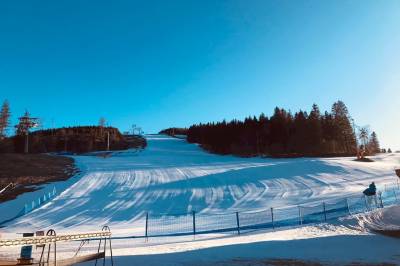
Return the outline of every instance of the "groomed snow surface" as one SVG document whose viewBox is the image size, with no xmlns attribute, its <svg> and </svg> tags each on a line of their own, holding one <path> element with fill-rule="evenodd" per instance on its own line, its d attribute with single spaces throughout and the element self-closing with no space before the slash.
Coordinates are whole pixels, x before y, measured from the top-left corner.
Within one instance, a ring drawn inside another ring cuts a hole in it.
<svg viewBox="0 0 400 266">
<path fill-rule="evenodd" d="M 210 215 L 264 210 L 301 205 L 312 205 L 323 202 L 335 202 L 349 196 L 359 195 L 374 180 L 381 190 L 387 184 L 397 183 L 394 168 L 400 165 L 400 155 L 394 154 L 376 156 L 373 163 L 354 162 L 352 158 L 309 158 L 285 159 L 242 158 L 209 154 L 194 144 L 188 144 L 185 140 L 150 134 L 147 138 L 148 146 L 143 152 L 127 151 L 113 153 L 113 157 L 74 156 L 83 173 L 55 199 L 30 213 L 6 225 L 1 231 L 3 236 L 16 237 L 15 233 L 54 228 L 59 233 L 69 233 L 98 231 L 102 225 L 109 225 L 115 237 L 143 235 L 144 217 L 147 211 L 150 217 L 177 216 L 195 211 L 199 215 Z M 237 236 L 232 233 L 195 236 L 152 238 L 147 243 L 142 239 L 125 239 L 113 240 L 113 250 L 117 265 L 266 265 L 272 259 L 295 259 L 337 265 L 356 262 L 377 264 L 385 262 L 396 264 L 400 261 L 400 240 L 375 233 L 380 230 L 395 229 L 399 226 L 400 211 L 397 206 L 324 224 L 283 229 L 278 231 L 264 230 L 253 231 Z M 387 216 L 396 212 L 398 216 Z"/>
</svg>

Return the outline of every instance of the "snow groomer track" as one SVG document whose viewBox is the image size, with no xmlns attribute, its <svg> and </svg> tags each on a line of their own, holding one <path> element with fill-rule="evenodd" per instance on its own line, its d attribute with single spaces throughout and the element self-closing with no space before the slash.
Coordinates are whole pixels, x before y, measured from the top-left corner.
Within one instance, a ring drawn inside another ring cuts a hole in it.
<svg viewBox="0 0 400 266">
<path fill-rule="evenodd" d="M 234 216 L 236 212 L 254 212 L 287 207 L 297 212 L 297 205 L 322 207 L 322 202 L 335 203 L 347 197 L 358 196 L 370 182 L 375 181 L 379 189 L 384 190 L 384 185 L 396 183 L 394 169 L 399 163 L 400 156 L 396 154 L 381 155 L 373 158 L 376 162 L 370 163 L 355 162 L 352 158 L 314 158 L 280 159 L 242 158 L 209 154 L 196 145 L 188 143 L 184 140 L 160 135 L 147 135 L 148 147 L 142 152 L 127 151 L 115 152 L 111 157 L 105 158 L 93 156 L 74 156 L 75 160 L 83 172 L 82 177 L 53 200 L 30 213 L 6 225 L 3 231 L 12 232 L 50 228 L 60 231 L 86 232 L 95 230 L 101 225 L 109 225 L 114 236 L 122 236 L 143 235 L 146 214 L 152 218 L 173 217 L 192 226 L 193 212 L 200 218 L 204 215 L 230 214 Z M 235 217 L 232 222 L 235 228 Z M 157 226 L 155 219 L 153 226 Z"/>
</svg>

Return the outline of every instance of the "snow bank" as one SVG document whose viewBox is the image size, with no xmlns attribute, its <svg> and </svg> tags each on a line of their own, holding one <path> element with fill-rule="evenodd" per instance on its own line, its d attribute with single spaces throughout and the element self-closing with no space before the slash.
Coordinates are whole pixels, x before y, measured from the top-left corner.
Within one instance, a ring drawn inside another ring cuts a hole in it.
<svg viewBox="0 0 400 266">
<path fill-rule="evenodd" d="M 397 205 L 382 209 L 378 209 L 372 212 L 364 214 L 357 215 L 351 218 L 356 220 L 357 224 L 361 230 L 369 230 L 369 231 L 385 233 L 392 231 L 392 232 L 396 231 L 400 232 L 400 206 Z"/>
</svg>

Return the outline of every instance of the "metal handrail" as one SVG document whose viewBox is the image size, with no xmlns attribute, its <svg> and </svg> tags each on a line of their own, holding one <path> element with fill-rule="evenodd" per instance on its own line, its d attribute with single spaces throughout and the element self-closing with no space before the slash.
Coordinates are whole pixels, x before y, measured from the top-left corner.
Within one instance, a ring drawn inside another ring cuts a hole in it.
<svg viewBox="0 0 400 266">
<path fill-rule="evenodd" d="M 4 193 L 9 187 L 10 187 L 14 188 L 15 186 L 16 185 L 12 182 L 10 183 L 2 189 L 0 190 L 0 194 Z"/>
<path fill-rule="evenodd" d="M 98 238 L 107 237 L 111 237 L 111 232 L 107 231 L 101 232 L 86 233 L 76 234 L 61 235 L 53 236 L 42 236 L 28 237 L 12 239 L 0 239 L 0 247 L 18 246 L 29 245 L 39 245 L 57 242 L 64 241 L 78 240 Z"/>
</svg>

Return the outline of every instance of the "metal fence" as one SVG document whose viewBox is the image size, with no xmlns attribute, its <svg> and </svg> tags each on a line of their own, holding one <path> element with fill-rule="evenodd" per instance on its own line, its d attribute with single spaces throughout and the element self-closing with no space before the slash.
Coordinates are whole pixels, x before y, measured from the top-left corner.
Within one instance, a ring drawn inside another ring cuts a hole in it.
<svg viewBox="0 0 400 266">
<path fill-rule="evenodd" d="M 26 203 L 23 210 L 20 211 L 22 212 L 25 214 L 26 214 L 41 206 L 49 201 L 55 197 L 57 193 L 56 187 L 54 185 L 53 190 L 43 194 L 43 196 L 41 196 L 27 204 Z"/>
<path fill-rule="evenodd" d="M 30 233 L 23 233 L 22 237 L 11 239 L 0 239 L 0 265 L 73 265 L 83 262 L 94 260 L 96 266 L 99 260 L 103 260 L 102 266 L 106 263 L 106 252 L 110 254 L 109 260 L 113 266 L 113 256 L 111 242 L 111 231 L 108 226 L 104 226 L 101 231 L 70 234 L 65 234 L 57 235 L 53 229 L 46 231 L 38 231 Z"/>
<path fill-rule="evenodd" d="M 14 220 L 24 215 L 29 213 L 43 205 L 47 203 L 51 200 L 57 195 L 57 191 L 55 186 L 54 186 L 52 191 L 45 192 L 43 195 L 34 200 L 30 202 L 25 204 L 23 208 L 13 217 L 3 221 L 0 221 L 0 226 L 6 223 Z"/>
<path fill-rule="evenodd" d="M 367 196 L 361 195 L 348 197 L 333 201 L 321 202 L 317 204 L 311 204 L 279 208 L 271 208 L 264 210 L 253 212 L 237 212 L 217 214 L 205 214 L 193 212 L 179 215 L 152 215 L 147 212 L 141 221 L 143 228 L 143 233 L 135 236 L 140 238 L 143 237 L 147 239 L 153 237 L 176 236 L 194 235 L 231 232 L 239 234 L 243 231 L 249 230 L 266 229 L 272 229 L 331 221 L 345 216 L 368 212 L 375 209 L 387 207 L 393 205 L 400 204 L 400 189 L 398 184 L 387 186 L 374 196 Z"/>
<path fill-rule="evenodd" d="M 240 234 L 242 231 L 264 229 L 272 229 L 316 223 L 329 221 L 350 215 L 367 212 L 378 208 L 382 208 L 393 205 L 400 204 L 400 187 L 398 183 L 391 185 L 385 185 L 383 189 L 379 191 L 376 196 L 367 196 L 361 195 L 348 197 L 336 200 L 296 206 L 273 208 L 257 211 L 248 212 L 246 211 L 216 214 L 204 214 L 193 211 L 189 213 L 170 215 L 159 215 L 147 213 L 140 219 L 135 221 L 135 232 L 134 238 L 149 238 L 169 236 L 179 236 L 196 235 L 218 233 L 235 233 Z M 0 222 L 0 225 L 13 220 L 30 212 L 49 201 L 56 196 L 56 190 L 54 186 L 53 191 L 47 193 L 36 200 L 26 205 L 17 216 L 6 221 Z"/>
</svg>

